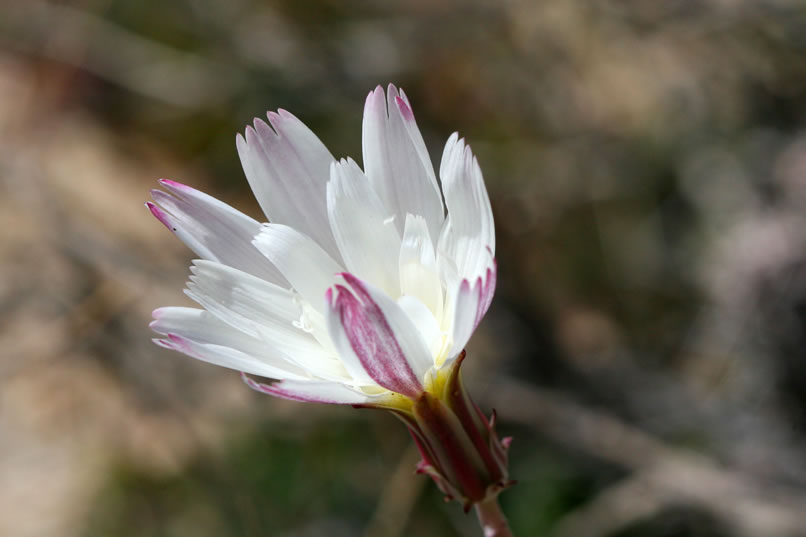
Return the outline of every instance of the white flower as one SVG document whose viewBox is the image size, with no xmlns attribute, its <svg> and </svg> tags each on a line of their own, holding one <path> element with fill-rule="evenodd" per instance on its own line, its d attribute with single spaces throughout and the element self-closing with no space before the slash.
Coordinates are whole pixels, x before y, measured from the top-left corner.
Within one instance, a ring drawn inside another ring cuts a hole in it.
<svg viewBox="0 0 806 537">
<path fill-rule="evenodd" d="M 491 303 L 496 280 L 494 223 L 480 168 L 468 146 L 455 133 L 447 140 L 439 170 L 442 192 L 406 95 L 390 84 L 386 95 L 380 86 L 368 95 L 364 111 L 363 132 L 364 171 L 351 159 L 336 160 L 318 138 L 302 122 L 284 110 L 268 113 L 269 124 L 259 119 L 237 138 L 237 147 L 249 184 L 270 223 L 262 224 L 214 198 L 174 181 L 160 180 L 165 191 L 153 190 L 149 210 L 202 259 L 194 260 L 186 294 L 204 308 L 167 307 L 155 310 L 152 328 L 163 336 L 154 342 L 204 361 L 280 381 L 265 385 L 244 377 L 254 389 L 289 399 L 343 404 L 393 406 L 396 399 L 416 399 L 457 358 Z"/>
</svg>

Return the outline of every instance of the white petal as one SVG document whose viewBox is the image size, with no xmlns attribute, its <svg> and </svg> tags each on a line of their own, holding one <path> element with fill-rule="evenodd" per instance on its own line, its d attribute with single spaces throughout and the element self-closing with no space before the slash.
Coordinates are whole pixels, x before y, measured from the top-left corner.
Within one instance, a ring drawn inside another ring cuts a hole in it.
<svg viewBox="0 0 806 537">
<path fill-rule="evenodd" d="M 447 339 L 447 334 L 442 331 L 440 324 L 426 305 L 417 298 L 413 296 L 401 296 L 397 301 L 398 306 L 402 309 L 420 334 L 422 339 L 426 344 L 435 360 L 441 355 Z"/>
<path fill-rule="evenodd" d="M 243 375 L 244 381 L 252 388 L 260 392 L 289 400 L 330 404 L 342 404 L 359 405 L 367 403 L 381 396 L 370 396 L 342 384 L 329 382 L 312 382 L 288 380 L 272 384 L 260 383 Z"/>
<path fill-rule="evenodd" d="M 191 270 L 192 274 L 190 287 L 210 296 L 219 304 L 246 318 L 254 325 L 263 323 L 280 322 L 290 325 L 292 321 L 297 320 L 301 312 L 300 302 L 292 291 L 219 263 L 203 260 L 194 260 Z M 243 326 L 238 328 L 246 332 L 248 327 Z"/>
<path fill-rule="evenodd" d="M 460 285 L 455 297 L 452 310 L 453 316 L 453 323 L 452 344 L 450 354 L 451 358 L 457 355 L 462 351 L 469 340 L 475 328 L 475 319 L 478 309 L 480 298 L 480 286 L 477 285 L 471 286 L 466 279 Z"/>
<path fill-rule="evenodd" d="M 395 104 L 414 148 L 429 178 L 435 186 L 440 199 L 440 215 L 444 215 L 442 202 L 442 198 L 433 168 L 430 156 L 426 147 L 424 140 L 415 120 L 412 107 L 402 87 L 399 91 L 399 95 L 394 98 Z"/>
<path fill-rule="evenodd" d="M 155 310 L 153 315 L 155 319 L 151 324 L 153 330 L 168 337 L 154 341 L 161 346 L 181 352 L 199 360 L 233 369 L 263 376 L 281 379 L 296 379 L 311 378 L 308 373 L 295 365 L 279 350 L 273 349 L 262 342 L 238 331 L 224 324 L 207 311 L 192 308 L 171 307 Z"/>
<path fill-rule="evenodd" d="M 447 290 L 446 297 L 446 311 L 442 329 L 451 328 L 452 343 L 446 364 L 451 362 L 464 347 L 490 305 L 495 288 L 496 272 L 494 257 L 495 242 L 493 218 L 488 197 L 479 166 L 469 147 L 454 133 L 447 142 L 440 167 L 440 171 L 448 214 L 439 240 L 438 251 L 438 263 L 441 277 Z"/>
<path fill-rule="evenodd" d="M 247 126 L 245 138 L 238 134 L 236 145 L 248 181 L 262 209 L 271 222 L 288 225 L 311 237 L 336 260 L 340 259 L 328 222 L 325 191 L 331 164 L 335 159 L 315 134 L 298 119 L 287 111 L 279 110 L 277 114 L 269 111 L 268 116 L 271 126 L 259 119 L 254 120 L 254 128 Z"/>
<path fill-rule="evenodd" d="M 397 89 L 389 84 L 387 96 L 380 86 L 370 93 L 365 103 L 362 139 L 365 172 L 389 213 L 388 217 L 394 216 L 398 231 L 402 233 L 406 215 L 410 213 L 424 217 L 433 236 L 437 237 L 444 218 L 442 199 L 430 161 L 425 152 L 424 146 L 409 106 L 403 99 L 399 99 Z"/>
<path fill-rule="evenodd" d="M 472 281 L 484 275 L 489 265 L 489 255 L 495 253 L 494 224 L 489 200 L 478 163 L 467 145 L 454 133 L 449 139 L 444 150 L 440 171 L 448 214 L 439 239 L 438 249 L 449 257 L 455 265 L 460 278 Z"/>
<path fill-rule="evenodd" d="M 398 271 L 396 260 L 400 246 L 400 237 L 393 222 L 386 220 L 383 205 L 366 177 L 354 161 L 350 159 L 333 164 L 331 168 L 331 177 L 327 189 L 328 212 L 334 236 L 348 271 L 365 280 L 372 282 L 391 295 L 398 295 L 400 291 Z"/>
<path fill-rule="evenodd" d="M 477 278 L 472 284 L 467 280 L 463 280 L 450 295 L 452 299 L 449 303 L 448 314 L 452 320 L 452 343 L 448 358 L 448 363 L 462 351 L 492 302 L 496 283 L 497 271 L 494 260 L 485 272 L 485 276 Z"/>
<path fill-rule="evenodd" d="M 433 246 L 425 220 L 421 217 L 409 214 L 406 218 L 404 234 L 399 253 L 400 288 L 402 295 L 410 295 L 418 299 L 429 308 L 436 319 L 442 319 L 443 307 L 443 292 Z"/>
<path fill-rule="evenodd" d="M 264 224 L 260 233 L 254 240 L 255 246 L 274 264 L 293 287 L 315 310 L 324 315 L 325 311 L 325 291 L 336 282 L 336 274 L 343 272 L 343 268 L 335 261 L 315 242 L 295 229 L 279 224 Z"/>
<path fill-rule="evenodd" d="M 196 261 L 191 269 L 193 273 L 186 294 L 226 324 L 283 352 L 291 361 L 322 378 L 346 379 L 346 373 L 332 349 L 323 322 L 319 331 L 327 346 L 323 346 L 315 336 L 313 326 L 308 322 L 301 302 L 293 292 L 223 265 L 205 261 Z"/>
<path fill-rule="evenodd" d="M 168 180 L 160 180 L 160 184 L 167 189 L 169 193 L 158 190 L 152 190 L 152 196 L 157 204 L 147 203 L 148 208 L 156 218 L 172 231 L 192 250 L 202 258 L 220 262 L 234 267 L 272 282 L 284 283 L 285 281 L 277 269 L 252 246 L 252 239 L 260 232 L 260 223 L 226 204 L 210 196 L 183 184 Z"/>
</svg>

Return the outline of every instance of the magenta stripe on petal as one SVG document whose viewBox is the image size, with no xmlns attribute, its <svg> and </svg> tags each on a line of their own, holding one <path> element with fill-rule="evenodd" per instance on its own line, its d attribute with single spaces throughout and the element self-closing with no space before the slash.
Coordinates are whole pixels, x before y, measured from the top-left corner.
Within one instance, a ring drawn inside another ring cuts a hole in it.
<svg viewBox="0 0 806 537">
<path fill-rule="evenodd" d="M 478 277 L 475 282 L 471 287 L 468 280 L 463 280 L 461 292 L 470 294 L 471 293 L 475 295 L 474 301 L 476 305 L 476 309 L 473 321 L 473 330 L 475 330 L 480 323 L 485 311 L 483 310 L 484 292 L 484 282 L 481 277 Z"/>
<path fill-rule="evenodd" d="M 494 296 L 497 279 L 497 263 L 493 258 L 493 266 L 487 269 L 483 279 L 480 275 L 471 287 L 470 281 L 466 279 L 462 280 L 459 291 L 460 295 L 466 295 L 475 294 L 476 311 L 474 318 L 473 331 L 477 328 L 491 304 Z"/>
<path fill-rule="evenodd" d="M 487 269 L 486 276 L 483 281 L 480 277 L 477 283 L 479 287 L 479 300 L 474 329 L 478 326 L 485 314 L 491 304 L 495 291 L 497 275 L 497 267 L 494 260 L 493 267 Z"/>
<path fill-rule="evenodd" d="M 382 310 L 372 298 L 362 281 L 348 273 L 340 274 L 350 286 L 352 293 L 343 286 L 336 285 L 338 293 L 333 306 L 337 311 L 349 342 L 359 361 L 369 376 L 383 388 L 415 398 L 424 391 L 420 381 L 414 373 L 395 336 Z"/>
</svg>

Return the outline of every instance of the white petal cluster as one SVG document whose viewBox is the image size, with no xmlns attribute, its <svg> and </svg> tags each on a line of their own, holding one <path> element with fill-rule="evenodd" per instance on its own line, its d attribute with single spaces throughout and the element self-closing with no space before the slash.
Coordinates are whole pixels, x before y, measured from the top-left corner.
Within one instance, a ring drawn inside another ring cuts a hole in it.
<svg viewBox="0 0 806 537">
<path fill-rule="evenodd" d="M 273 384 L 248 383 L 264 392 L 291 399 L 361 405 L 394 392 L 412 398 L 422 391 L 427 375 L 450 364 L 462 350 L 490 304 L 495 288 L 495 239 L 492 212 L 479 165 L 467 145 L 455 133 L 447 140 L 439 170 L 440 187 L 406 94 L 390 85 L 386 94 L 380 86 L 367 96 L 363 124 L 363 170 L 351 159 L 336 160 L 316 135 L 294 116 L 283 110 L 268 113 L 268 123 L 258 118 L 236 142 L 247 179 L 269 223 L 262 224 L 214 198 L 174 181 L 160 180 L 164 190 L 153 190 L 149 210 L 202 259 L 194 261 L 186 294 L 204 309 L 171 307 L 155 310 L 152 328 L 162 336 L 154 341 L 200 360 L 281 381 Z"/>
</svg>

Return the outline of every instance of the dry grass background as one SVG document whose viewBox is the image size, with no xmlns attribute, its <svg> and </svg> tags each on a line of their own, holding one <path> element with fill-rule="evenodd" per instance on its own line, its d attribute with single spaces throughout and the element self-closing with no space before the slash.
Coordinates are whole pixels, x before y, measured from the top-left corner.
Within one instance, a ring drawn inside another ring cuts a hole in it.
<svg viewBox="0 0 806 537">
<path fill-rule="evenodd" d="M 335 154 L 359 156 L 362 97 L 376 84 L 393 81 L 406 88 L 433 154 L 455 128 L 467 137 L 482 162 L 497 221 L 501 277 L 496 303 L 472 343 L 467 378 L 484 407 L 497 407 L 504 430 L 515 434 L 512 467 L 520 485 L 502 497 L 518 535 L 795 537 L 803 534 L 806 517 L 806 221 L 806 5 L 798 1 L 607 2 L 510 0 L 505 2 L 279 2 L 188 0 L 167 4 L 95 0 L 56 2 L 0 0 L 0 524 L 2 536 L 163 535 L 474 535 L 476 530 L 455 505 L 440 505 L 432 485 L 410 473 L 414 456 L 395 421 L 382 415 L 276 401 L 248 391 L 235 374 L 173 355 L 153 346 L 147 326 L 152 308 L 187 303 L 181 291 L 192 255 L 141 206 L 158 177 L 178 178 L 258 216 L 237 162 L 233 134 L 266 108 L 287 108 L 313 126 Z"/>
</svg>

